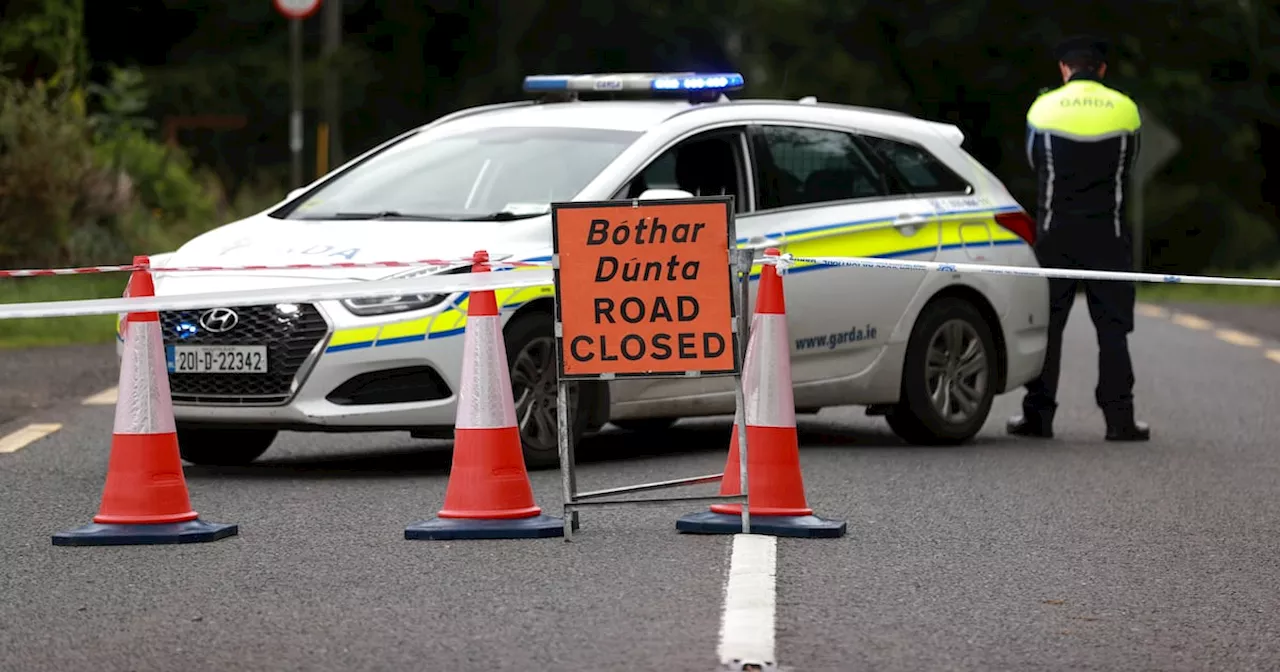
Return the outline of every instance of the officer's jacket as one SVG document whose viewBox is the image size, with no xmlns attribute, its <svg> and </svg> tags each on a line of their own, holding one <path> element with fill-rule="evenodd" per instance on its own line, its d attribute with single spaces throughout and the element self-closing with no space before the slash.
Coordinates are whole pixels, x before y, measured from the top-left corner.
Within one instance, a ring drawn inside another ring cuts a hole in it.
<svg viewBox="0 0 1280 672">
<path fill-rule="evenodd" d="M 1139 148 L 1141 121 L 1136 104 L 1127 96 L 1086 75 L 1077 75 L 1063 85 L 1040 95 L 1028 110 L 1026 148 L 1028 160 L 1038 175 L 1038 221 L 1041 232 L 1048 232 L 1057 224 L 1062 227 L 1107 222 L 1117 238 L 1121 236 L 1121 224 L 1126 205 L 1128 182 Z M 1098 230 L 1090 225 L 1088 235 Z"/>
</svg>

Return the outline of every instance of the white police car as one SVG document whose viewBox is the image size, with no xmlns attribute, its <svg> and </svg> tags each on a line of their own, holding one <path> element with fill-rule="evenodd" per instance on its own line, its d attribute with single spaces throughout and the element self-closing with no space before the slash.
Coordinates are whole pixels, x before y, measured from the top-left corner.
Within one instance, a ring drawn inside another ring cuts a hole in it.
<svg viewBox="0 0 1280 672">
<path fill-rule="evenodd" d="M 785 253 L 948 261 L 1033 266 L 1034 224 L 996 178 L 960 147 L 964 136 L 956 127 L 885 111 L 803 100 L 729 100 L 722 94 L 743 84 L 740 74 L 529 76 L 524 86 L 530 100 L 461 110 L 387 141 L 255 216 L 217 228 L 154 260 L 155 265 L 190 266 L 468 258 L 480 248 L 500 260 L 549 260 L 551 256 L 549 202 L 733 194 L 740 243 L 768 238 Z M 194 463 L 247 464 L 267 450 L 279 431 L 408 431 L 419 437 L 448 436 L 454 421 L 467 296 L 422 295 L 370 300 L 331 301 L 162 313 L 183 457 Z M 796 404 L 801 413 L 831 406 L 866 405 L 911 443 L 955 443 L 972 438 L 987 418 L 993 396 L 1023 385 L 1039 371 L 1046 346 L 1047 290 L 1044 279 L 800 265 L 786 276 Z M 552 315 L 553 289 L 549 286 L 498 292 L 527 463 L 534 468 L 557 462 Z M 610 421 L 623 428 L 659 429 L 682 417 L 733 414 L 732 379 L 619 380 L 580 387 L 577 432 L 592 432 Z M 316 281 L 468 271 L 462 266 L 443 268 L 168 274 L 156 278 L 158 295 L 298 285 Z M 621 92 L 622 100 L 579 100 L 578 92 Z"/>
</svg>

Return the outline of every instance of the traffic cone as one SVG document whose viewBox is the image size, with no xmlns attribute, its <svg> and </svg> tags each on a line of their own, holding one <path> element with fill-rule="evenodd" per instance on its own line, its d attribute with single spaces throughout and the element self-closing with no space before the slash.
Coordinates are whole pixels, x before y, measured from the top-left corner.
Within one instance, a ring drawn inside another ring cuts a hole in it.
<svg viewBox="0 0 1280 672">
<path fill-rule="evenodd" d="M 765 264 L 762 269 L 750 337 L 742 374 L 745 404 L 736 418 L 720 492 L 722 496 L 741 494 L 738 438 L 739 424 L 745 415 L 748 450 L 748 502 L 751 533 L 790 537 L 840 537 L 846 533 L 846 522 L 818 518 L 807 504 L 801 471 L 790 365 L 789 339 L 782 283 L 774 264 Z M 708 511 L 687 515 L 677 521 L 676 527 L 680 532 L 711 534 L 734 534 L 742 531 L 741 504 L 715 504 Z M 775 257 L 780 253 L 771 247 L 765 255 Z"/>
<path fill-rule="evenodd" d="M 209 542 L 238 534 L 238 525 L 203 522 L 191 506 L 180 458 L 158 312 L 134 312 L 127 315 L 111 451 L 99 512 L 87 526 L 53 535 L 54 546 L 137 545 Z M 155 295 L 147 257 L 136 257 L 134 263 L 143 269 L 134 271 L 128 283 L 128 297 L 150 297 Z"/>
<path fill-rule="evenodd" d="M 563 536 L 563 519 L 543 515 L 536 505 L 523 457 L 500 318 L 493 289 L 470 292 L 468 303 L 461 380 L 455 426 L 452 466 L 442 509 L 435 518 L 413 524 L 405 529 L 405 538 L 415 540 L 543 538 Z M 479 251 L 474 254 L 472 272 L 489 272 L 487 252 Z"/>
</svg>

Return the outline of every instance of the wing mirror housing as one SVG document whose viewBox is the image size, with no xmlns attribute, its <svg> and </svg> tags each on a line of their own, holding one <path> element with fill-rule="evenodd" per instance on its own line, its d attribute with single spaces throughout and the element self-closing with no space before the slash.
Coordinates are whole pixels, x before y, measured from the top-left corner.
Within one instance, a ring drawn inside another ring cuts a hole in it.
<svg viewBox="0 0 1280 672">
<path fill-rule="evenodd" d="M 663 200 L 686 199 L 694 198 L 693 194 L 684 190 L 674 189 L 655 188 L 645 190 L 638 198 L 638 200 Z"/>
</svg>

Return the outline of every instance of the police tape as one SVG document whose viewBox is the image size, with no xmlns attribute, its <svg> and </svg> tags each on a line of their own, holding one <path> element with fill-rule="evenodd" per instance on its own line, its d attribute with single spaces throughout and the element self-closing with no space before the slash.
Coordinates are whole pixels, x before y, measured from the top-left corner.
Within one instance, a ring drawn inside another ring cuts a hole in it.
<svg viewBox="0 0 1280 672">
<path fill-rule="evenodd" d="M 554 274 L 549 268 L 524 272 L 509 272 L 442 275 L 386 280 L 340 282 L 324 282 L 280 288 L 198 293 L 165 296 L 55 301 L 12 304 L 0 304 L 0 319 L 63 317 L 210 308 L 215 307 L 238 307 L 254 305 L 365 298 L 378 298 L 427 294 L 448 294 L 486 290 L 547 286 L 554 283 Z"/>
<path fill-rule="evenodd" d="M 79 275 L 147 270 L 153 273 L 188 272 L 230 272 L 286 270 L 315 270 L 441 266 L 452 266 L 474 263 L 472 258 L 460 259 L 430 259 L 395 261 L 308 263 L 269 265 L 206 265 L 166 267 L 134 264 L 124 265 L 106 265 L 49 269 L 26 269 L 0 270 L 0 278 L 44 277 L 51 276 Z M 487 266 L 532 267 L 550 267 L 550 261 L 512 261 L 492 260 L 487 262 Z"/>
<path fill-rule="evenodd" d="M 489 289 L 507 289 L 544 286 L 554 283 L 553 271 L 545 268 L 521 273 L 488 273 L 426 276 L 415 278 L 345 282 L 324 282 L 274 289 L 260 289 L 167 296 L 55 301 L 0 305 L 0 319 L 64 317 L 220 307 L 236 307 L 274 303 L 391 297 L 418 294 L 448 294 Z M 755 259 L 757 263 L 771 263 L 784 270 L 800 263 L 882 269 L 986 274 L 1043 278 L 1061 278 L 1130 281 L 1172 284 L 1213 284 L 1280 288 L 1280 279 L 1175 275 L 1109 271 L 897 260 L 854 257 L 804 257 L 785 254 Z M 504 262 L 489 262 L 500 266 Z"/>
<path fill-rule="evenodd" d="M 850 257 L 805 257 L 783 254 L 775 257 L 756 258 L 756 263 L 774 264 L 781 270 L 792 268 L 801 263 L 879 269 L 929 271 L 950 273 L 985 274 L 1045 278 L 1126 281 L 1171 284 L 1195 284 L 1273 287 L 1280 288 L 1280 279 L 1181 275 L 1112 271 L 1104 271 L 1042 267 L 1025 267 L 962 263 L 954 263 Z"/>
</svg>

